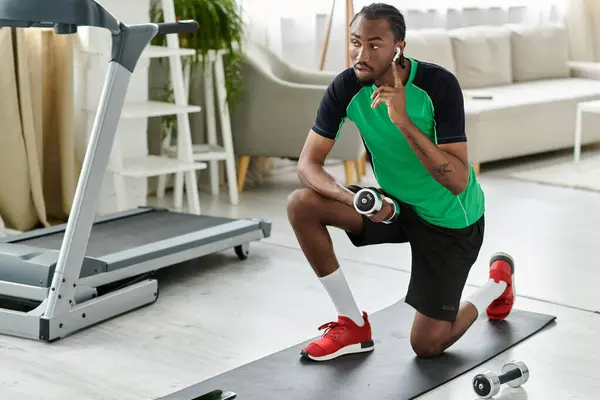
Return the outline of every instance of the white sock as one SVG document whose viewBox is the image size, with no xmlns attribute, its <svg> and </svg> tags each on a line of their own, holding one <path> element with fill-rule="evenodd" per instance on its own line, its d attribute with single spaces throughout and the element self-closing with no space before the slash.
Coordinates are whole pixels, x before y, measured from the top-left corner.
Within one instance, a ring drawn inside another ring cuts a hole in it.
<svg viewBox="0 0 600 400">
<path fill-rule="evenodd" d="M 489 279 L 484 285 L 465 299 L 465 301 L 469 302 L 475 306 L 479 313 L 484 312 L 490 304 L 500 296 L 505 290 L 507 286 L 506 282 L 501 281 L 497 283 L 494 279 Z"/>
<path fill-rule="evenodd" d="M 343 273 L 342 269 L 339 266 L 336 271 L 324 277 L 319 278 L 330 297 L 339 315 L 348 317 L 352 320 L 359 326 L 364 325 L 364 319 L 357 305 Z"/>
</svg>

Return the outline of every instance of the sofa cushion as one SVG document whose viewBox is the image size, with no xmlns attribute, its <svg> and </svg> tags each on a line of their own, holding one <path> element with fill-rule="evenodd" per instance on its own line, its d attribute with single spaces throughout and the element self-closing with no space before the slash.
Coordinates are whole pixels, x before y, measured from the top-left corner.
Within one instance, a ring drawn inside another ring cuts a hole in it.
<svg viewBox="0 0 600 400">
<path fill-rule="evenodd" d="M 553 24 L 545 24 L 528 26 L 511 24 L 506 26 L 511 30 L 511 57 L 513 78 L 515 82 L 520 82 L 552 78 L 565 78 L 569 76 L 569 69 L 568 65 L 569 57 L 568 34 L 565 26 Z"/>
<path fill-rule="evenodd" d="M 491 112 L 518 107 L 522 108 L 526 106 L 573 100 L 582 101 L 587 99 L 600 97 L 600 81 L 587 79 L 575 78 L 568 78 L 564 79 L 552 79 L 518 83 L 496 87 L 489 87 L 476 90 L 471 90 L 469 94 L 475 94 L 480 93 L 493 96 L 491 100 L 478 100 L 465 99 L 465 112 L 468 114 L 475 114 L 487 112 Z M 575 110 L 569 110 L 574 114 Z"/>
<path fill-rule="evenodd" d="M 469 143 L 469 158 L 474 162 L 486 162 L 571 147 L 573 143 L 577 103 L 583 101 L 600 99 L 600 81 L 576 78 L 562 79 L 516 83 L 508 86 L 483 88 L 478 91 L 493 95 L 493 100 L 465 100 L 466 126 Z M 597 129 L 588 129 L 585 134 L 586 142 L 599 137 Z"/>
<path fill-rule="evenodd" d="M 512 83 L 512 71 L 510 41 L 510 30 L 504 26 L 472 26 L 449 31 L 453 49 L 457 77 L 462 87 L 467 89 L 508 84 Z"/>
<path fill-rule="evenodd" d="M 420 30 L 410 30 L 407 32 L 406 41 L 405 55 L 422 61 L 436 64 L 441 66 L 455 74 L 455 63 L 453 53 L 452 44 L 447 30 L 441 29 L 422 29 Z"/>
</svg>

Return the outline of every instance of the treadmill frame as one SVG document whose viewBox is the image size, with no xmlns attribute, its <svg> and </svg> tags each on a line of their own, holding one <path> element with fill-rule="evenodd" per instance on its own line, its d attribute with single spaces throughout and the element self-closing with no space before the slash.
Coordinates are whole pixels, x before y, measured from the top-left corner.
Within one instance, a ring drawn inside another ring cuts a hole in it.
<svg viewBox="0 0 600 400">
<path fill-rule="evenodd" d="M 186 240 L 192 243 L 223 233 L 228 224 L 227 232 L 240 228 L 240 234 L 228 234 L 201 246 L 193 246 L 181 252 L 154 259 L 147 257 L 134 265 L 80 278 L 85 255 L 94 221 L 96 207 L 131 76 L 143 51 L 156 34 L 173 34 L 196 31 L 199 26 L 193 21 L 181 21 L 173 23 L 128 25 L 119 22 L 107 11 L 93 1 L 80 0 L 83 9 L 61 10 L 57 15 L 55 3 L 34 8 L 17 1 L 0 8 L 0 26 L 54 26 L 56 33 L 74 34 L 77 29 L 73 22 L 79 19 L 83 23 L 108 29 L 112 39 L 112 54 L 78 182 L 70 215 L 68 219 L 50 287 L 37 287 L 0 280 L 0 293 L 24 299 L 42 301 L 36 308 L 28 312 L 0 308 L 0 333 L 49 342 L 118 315 L 154 302 L 158 296 L 157 280 L 147 278 L 95 297 L 96 286 L 111 283 L 158 269 L 157 265 L 163 266 L 233 247 L 246 245 L 250 242 L 270 235 L 270 223 L 259 220 L 234 220 L 230 223 L 192 233 Z M 16 264 L 29 262 L 35 265 L 54 265 L 55 250 L 40 249 L 12 243 L 9 251 L 0 254 L 6 260 L 13 259 Z M 35 12 L 43 22 L 45 14 L 57 16 L 55 22 L 45 23 L 21 20 Z M 68 10 L 78 15 L 71 19 L 64 16 Z M 159 246 L 180 237 L 164 240 L 151 246 Z M 118 262 L 119 254 L 115 254 L 111 262 Z M 61 18 L 67 19 L 69 23 L 61 22 Z M 90 13 L 89 3 L 95 13 Z"/>
<path fill-rule="evenodd" d="M 270 224 L 261 220 L 241 219 L 174 238 L 152 243 L 153 252 L 160 252 L 161 248 L 170 247 L 169 241 L 176 240 L 186 244 L 187 250 L 171 253 L 162 257 L 145 257 L 137 263 L 129 265 L 125 268 L 114 268 L 107 272 L 92 275 L 77 280 L 71 304 L 75 304 L 65 312 L 48 319 L 44 315 L 48 302 L 48 298 L 55 290 L 16 283 L 0 281 L 0 294 L 42 301 L 38 307 L 28 313 L 0 308 L 0 333 L 3 334 L 50 342 L 78 331 L 82 329 L 127 312 L 152 303 L 157 300 L 159 291 L 156 279 L 148 278 L 95 298 L 95 287 L 146 274 L 161 268 L 165 265 L 171 265 L 242 245 L 270 236 Z M 126 254 L 115 253 L 110 255 L 113 260 L 131 258 Z M 224 234 L 220 240 L 213 240 L 219 234 Z M 81 297 L 85 300 L 78 304 L 77 297 Z M 201 243 L 210 238 L 209 243 Z M 236 235 L 229 234 L 237 230 Z"/>
<path fill-rule="evenodd" d="M 75 294 L 93 223 L 97 201 L 108 164 L 130 79 L 138 59 L 146 46 L 159 31 L 156 25 L 137 25 L 127 26 L 119 24 L 120 31 L 111 35 L 113 56 L 109 63 L 94 123 L 87 147 L 70 214 L 67 223 L 61 248 L 59 253 L 51 285 L 46 297 L 38 307 L 29 312 L 23 312 L 0 308 L 0 333 L 34 339 L 50 341 L 85 327 L 149 303 L 158 297 L 158 289 L 157 282 L 152 280 L 143 281 L 114 292 L 77 304 L 75 300 Z M 122 54 L 127 54 L 129 58 L 127 67 L 121 64 Z M 4 286 L 11 285 L 5 281 Z"/>
</svg>

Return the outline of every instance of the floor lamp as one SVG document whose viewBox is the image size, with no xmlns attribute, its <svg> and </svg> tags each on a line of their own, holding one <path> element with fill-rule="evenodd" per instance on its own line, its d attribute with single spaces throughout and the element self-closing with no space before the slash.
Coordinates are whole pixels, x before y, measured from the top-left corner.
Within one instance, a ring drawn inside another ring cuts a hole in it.
<svg viewBox="0 0 600 400">
<path fill-rule="evenodd" d="M 354 15 L 354 11 L 353 0 L 345 0 L 345 27 L 346 49 L 345 53 L 346 59 L 346 68 L 351 66 L 349 50 L 350 34 L 350 24 Z M 353 174 L 352 168 L 356 170 L 358 181 L 366 174 L 366 153 L 363 153 L 357 162 L 347 161 L 344 162 L 344 166 L 347 182 Z M 326 25 L 324 38 L 321 51 L 320 65 L 319 69 L 323 71 L 324 67 L 331 33 L 331 28 L 336 4 L 336 0 L 333 0 L 331 10 Z"/>
<path fill-rule="evenodd" d="M 329 41 L 331 34 L 331 28 L 334 14 L 335 10 L 336 0 L 333 0 L 331 10 L 327 22 L 325 30 L 325 34 L 322 47 L 320 63 L 320 70 L 324 69 L 325 62 L 328 49 Z M 349 43 L 350 39 L 350 28 L 349 26 L 354 14 L 353 0 L 345 0 L 345 25 L 346 43 Z M 350 59 L 349 50 L 350 49 L 346 48 L 346 67 L 350 67 Z"/>
</svg>

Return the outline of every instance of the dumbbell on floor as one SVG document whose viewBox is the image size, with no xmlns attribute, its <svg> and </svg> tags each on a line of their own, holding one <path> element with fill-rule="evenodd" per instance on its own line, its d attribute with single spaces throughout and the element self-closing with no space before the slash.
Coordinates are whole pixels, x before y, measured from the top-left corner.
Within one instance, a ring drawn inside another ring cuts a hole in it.
<svg viewBox="0 0 600 400">
<path fill-rule="evenodd" d="M 505 364 L 501 370 L 502 374 L 498 376 L 494 373 L 489 371 L 476 375 L 473 379 L 473 387 L 476 394 L 481 398 L 487 399 L 495 395 L 499 392 L 501 385 L 506 384 L 514 388 L 521 386 L 528 381 L 529 375 L 529 370 L 525 363 L 521 361 L 512 361 Z"/>
<path fill-rule="evenodd" d="M 374 188 L 363 188 L 356 193 L 354 197 L 354 202 L 353 202 L 355 210 L 359 213 L 368 216 L 374 216 L 380 211 L 383 205 L 383 201 L 386 201 L 391 204 L 394 210 L 392 217 L 381 222 L 388 224 L 394 222 L 398 218 L 400 210 L 396 201 L 384 195 L 378 190 Z"/>
</svg>

